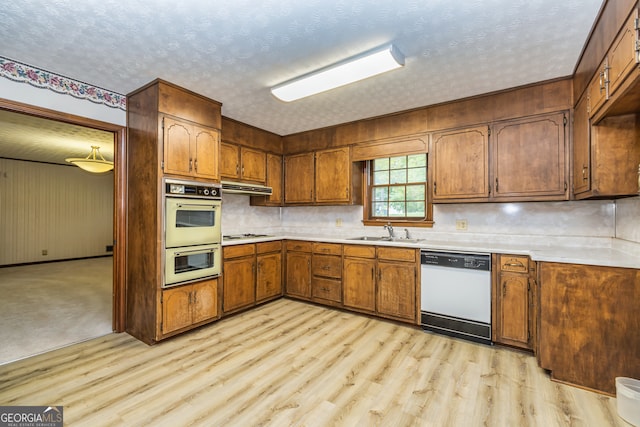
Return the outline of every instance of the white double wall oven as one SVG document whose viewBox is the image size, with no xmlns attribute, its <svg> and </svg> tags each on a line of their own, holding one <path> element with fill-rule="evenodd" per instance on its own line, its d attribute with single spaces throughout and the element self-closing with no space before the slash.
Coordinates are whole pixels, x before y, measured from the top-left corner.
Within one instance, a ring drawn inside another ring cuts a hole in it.
<svg viewBox="0 0 640 427">
<path fill-rule="evenodd" d="M 197 182 L 168 179 L 164 180 L 164 276 L 162 286 L 169 287 L 217 276 L 221 273 L 221 189 L 220 184 L 206 184 Z"/>
</svg>

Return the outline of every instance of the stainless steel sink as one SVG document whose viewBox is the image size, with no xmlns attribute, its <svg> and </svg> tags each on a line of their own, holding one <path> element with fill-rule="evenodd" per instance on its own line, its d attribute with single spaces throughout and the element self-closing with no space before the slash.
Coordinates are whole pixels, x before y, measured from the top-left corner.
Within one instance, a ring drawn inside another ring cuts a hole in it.
<svg viewBox="0 0 640 427">
<path fill-rule="evenodd" d="M 351 238 L 348 240 L 371 241 L 386 241 L 402 243 L 416 243 L 424 239 L 416 239 L 396 238 L 392 238 L 388 236 L 381 236 L 383 237 L 375 236 L 362 236 L 360 237 Z"/>
</svg>

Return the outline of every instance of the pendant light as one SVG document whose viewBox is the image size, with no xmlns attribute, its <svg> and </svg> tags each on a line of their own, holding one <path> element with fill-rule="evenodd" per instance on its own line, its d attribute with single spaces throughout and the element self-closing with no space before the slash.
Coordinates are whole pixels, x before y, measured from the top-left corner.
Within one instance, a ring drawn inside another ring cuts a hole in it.
<svg viewBox="0 0 640 427">
<path fill-rule="evenodd" d="M 109 171 L 114 168 L 113 162 L 107 161 L 102 155 L 99 150 L 101 148 L 98 146 L 91 146 L 92 150 L 86 158 L 66 158 L 65 161 L 74 164 L 82 169 L 92 173 L 104 173 Z"/>
</svg>

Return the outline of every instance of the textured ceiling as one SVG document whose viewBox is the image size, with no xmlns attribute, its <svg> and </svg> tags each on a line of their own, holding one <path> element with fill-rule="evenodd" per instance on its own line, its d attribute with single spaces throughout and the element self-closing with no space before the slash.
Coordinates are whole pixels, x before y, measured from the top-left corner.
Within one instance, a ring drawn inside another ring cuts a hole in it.
<svg viewBox="0 0 640 427">
<path fill-rule="evenodd" d="M 125 94 L 159 77 L 222 102 L 225 116 L 283 135 L 564 76 L 571 75 L 602 0 L 249 0 L 219 1 L 189 0 L 182 1 L 146 0 L 23 0 L 14 2 L 4 1 L 0 10 L 0 54 L 39 68 Z M 283 103 L 272 96 L 268 87 L 386 43 L 394 43 L 406 57 L 405 68 L 292 103 Z"/>
<path fill-rule="evenodd" d="M 0 110 L 0 157 L 69 165 L 64 159 L 68 157 L 87 157 L 91 150 L 92 145 L 99 145 L 101 154 L 108 160 L 113 161 L 114 134 L 112 133 L 11 112 Z"/>
</svg>

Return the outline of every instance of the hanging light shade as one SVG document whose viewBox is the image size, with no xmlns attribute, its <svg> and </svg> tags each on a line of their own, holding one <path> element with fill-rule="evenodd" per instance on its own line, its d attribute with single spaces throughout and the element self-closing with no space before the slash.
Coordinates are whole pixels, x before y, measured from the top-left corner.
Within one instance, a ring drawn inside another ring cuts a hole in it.
<svg viewBox="0 0 640 427">
<path fill-rule="evenodd" d="M 86 158 L 66 158 L 65 161 L 69 162 L 81 168 L 82 169 L 92 173 L 104 173 L 109 171 L 114 168 L 113 162 L 107 161 L 102 155 L 99 150 L 101 148 L 97 146 L 91 146 L 92 150 Z"/>
</svg>

